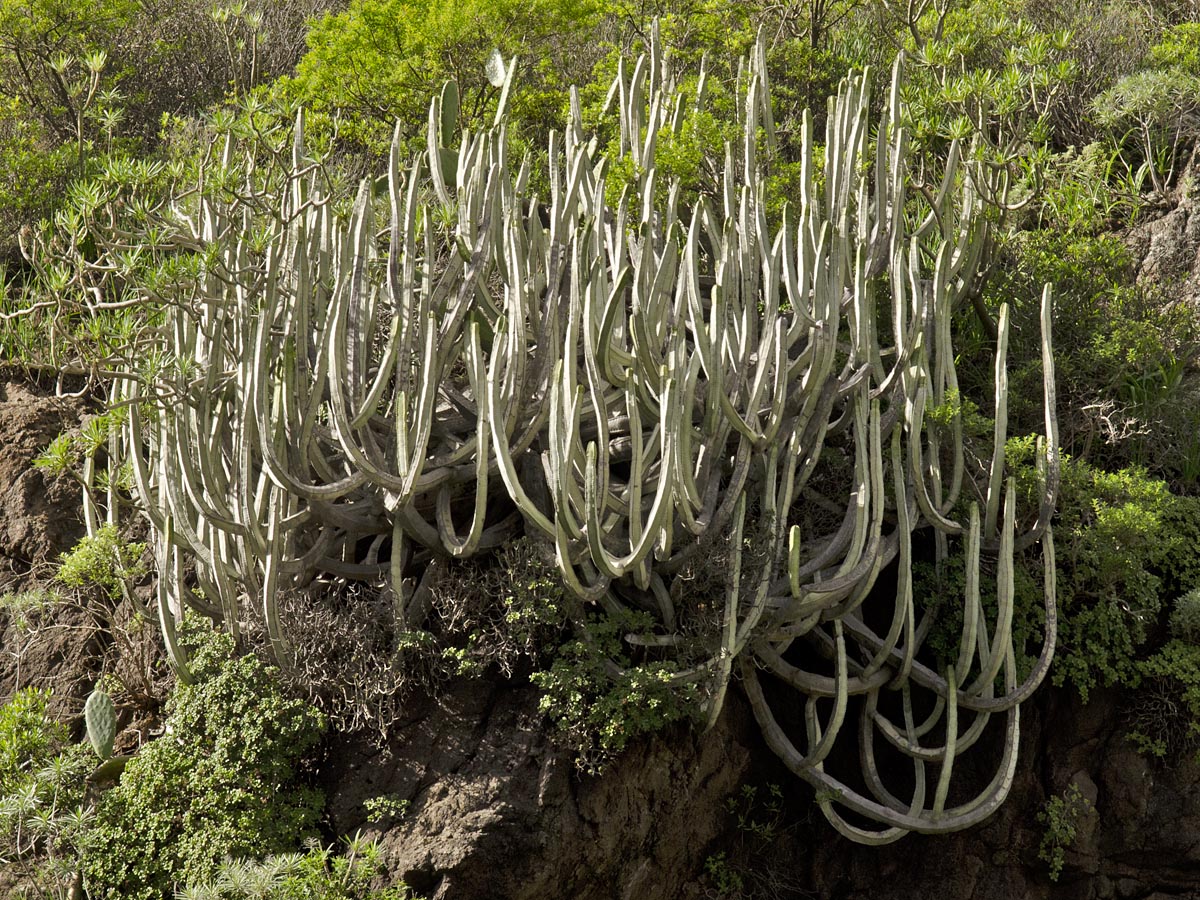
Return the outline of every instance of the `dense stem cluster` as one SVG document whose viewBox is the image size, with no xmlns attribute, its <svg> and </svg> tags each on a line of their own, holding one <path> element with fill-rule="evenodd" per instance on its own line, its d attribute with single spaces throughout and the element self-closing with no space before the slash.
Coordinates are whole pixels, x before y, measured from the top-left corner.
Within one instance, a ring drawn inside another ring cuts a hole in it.
<svg viewBox="0 0 1200 900">
<path fill-rule="evenodd" d="M 550 548 L 563 581 L 580 601 L 651 616 L 656 627 L 625 639 L 678 662 L 674 678 L 703 684 L 713 722 L 732 678 L 739 675 L 769 744 L 795 773 L 815 785 L 824 814 L 850 838 L 872 842 L 966 827 L 986 817 L 1007 795 L 1015 767 L 1020 704 L 1042 680 L 1054 649 L 1055 621 L 1052 515 L 1058 469 L 1048 291 L 1042 313 L 1046 420 L 1036 524 L 1019 535 L 1016 489 L 1004 473 L 1007 312 L 997 326 L 994 452 L 977 487 L 965 463 L 950 315 L 969 294 L 985 243 L 989 170 L 952 145 L 941 186 L 910 197 L 897 65 L 881 116 L 871 122 L 867 75 L 848 78 L 830 107 L 822 155 L 804 118 L 802 192 L 772 226 L 763 197 L 776 143 L 762 45 L 744 69 L 741 146 L 727 146 L 722 191 L 685 209 L 677 184 L 658 185 L 654 146 L 704 103 L 705 86 L 684 96 L 655 45 L 630 71 L 622 65 L 608 95 L 635 175 L 615 206 L 606 201 L 612 166 L 585 136 L 577 97 L 564 133 L 549 142 L 549 197 L 532 195 L 529 159 L 512 171 L 502 98 L 495 126 L 451 149 L 453 91 L 430 109 L 429 153 L 406 169 L 395 144 L 386 182 L 364 182 L 349 217 L 336 216 L 296 127 L 293 165 L 272 226 L 264 230 L 236 203 L 202 198 L 186 224 L 197 245 L 218 249 L 201 277 L 198 304 L 175 308 L 160 349 L 168 365 L 151 388 L 131 373 L 117 392 L 130 408 L 114 458 L 129 457 L 161 562 L 159 612 L 176 666 L 185 679 L 189 662 L 172 635 L 184 607 L 196 607 L 238 630 L 250 603 L 259 606 L 279 663 L 293 659 L 278 595 L 324 578 L 375 581 L 391 592 L 400 628 L 423 628 L 432 580 L 445 559 L 471 557 L 528 534 Z M 913 595 L 914 546 L 929 546 L 940 563 L 952 538 L 965 543 L 967 570 L 960 652 L 941 672 L 921 652 L 935 613 L 919 614 Z M 1019 680 L 1012 637 L 1014 550 L 1040 541 L 1045 559 L 1045 645 L 1030 674 Z M 954 761 L 976 743 L 993 713 L 1007 717 L 997 774 L 972 801 L 948 803 Z M 886 784 L 874 752 L 879 738 L 912 760 L 905 797 Z M 862 785 L 848 785 L 825 767 L 854 737 L 846 721 L 856 710 Z M 687 580 L 714 558 L 725 570 L 704 616 Z M 800 740 L 776 719 L 783 695 L 805 699 Z M 995 575 L 995 607 L 981 601 L 981 579 Z M 879 824 L 874 831 L 843 817 L 845 810 Z M 386 205 L 391 219 L 380 229 L 375 209 Z M 217 167 L 235 167 L 232 149 Z"/>
</svg>

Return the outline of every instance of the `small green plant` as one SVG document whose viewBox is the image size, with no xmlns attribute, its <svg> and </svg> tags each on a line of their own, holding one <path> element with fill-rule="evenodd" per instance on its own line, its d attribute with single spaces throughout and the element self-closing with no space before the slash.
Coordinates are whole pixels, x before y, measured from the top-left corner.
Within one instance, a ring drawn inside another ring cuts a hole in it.
<svg viewBox="0 0 1200 900">
<path fill-rule="evenodd" d="M 786 822 L 784 792 L 778 783 L 753 784 L 747 783 L 725 798 L 723 805 L 727 815 L 722 851 L 707 857 L 704 867 L 708 882 L 706 896 L 715 900 L 741 900 L 760 897 L 810 897 L 803 885 L 795 883 L 778 865 L 777 850 L 779 840 L 790 827 Z"/>
<path fill-rule="evenodd" d="M 761 844 L 770 844 L 777 838 L 784 818 L 784 800 L 782 790 L 779 784 L 769 782 L 761 792 L 757 785 L 744 784 L 736 795 L 726 798 L 726 809 L 733 818 L 738 832 L 747 837 L 751 837 Z"/>
<path fill-rule="evenodd" d="M 1177 599 L 1169 619 L 1169 626 L 1172 637 L 1193 643 L 1200 644 L 1200 588 L 1195 588 Z"/>
<path fill-rule="evenodd" d="M 122 584 L 127 581 L 135 581 L 146 574 L 147 568 L 141 560 L 145 549 L 145 543 L 124 541 L 114 525 L 105 525 L 92 537 L 85 537 L 69 552 L 62 554 L 59 561 L 60 567 L 56 577 L 61 583 L 73 588 L 99 587 L 112 600 L 120 599 L 122 593 Z"/>
<path fill-rule="evenodd" d="M 1153 736 L 1147 732 L 1135 729 L 1127 732 L 1126 737 L 1133 745 L 1137 753 L 1145 757 L 1150 757 L 1162 760 L 1168 757 L 1171 747 L 1165 738 Z"/>
<path fill-rule="evenodd" d="M 94 810 L 87 796 L 86 780 L 95 767 L 95 758 L 85 746 L 68 744 L 66 729 L 47 715 L 48 692 L 25 688 L 0 709 L 0 857 L 17 880 L 17 889 L 29 896 L 67 900 L 76 881 L 80 858 Z"/>
<path fill-rule="evenodd" d="M 1171 676 L 1152 676 L 1146 678 L 1136 691 L 1130 692 L 1125 712 L 1126 736 L 1138 753 L 1145 757 L 1163 760 L 1177 756 L 1182 749 L 1195 746 L 1200 730 L 1190 714 L 1179 681 Z M 1144 669 L 1151 661 L 1158 667 L 1164 660 L 1162 653 L 1143 664 Z"/>
<path fill-rule="evenodd" d="M 175 893 L 177 900 L 418 900 L 404 885 L 373 889 L 372 880 L 385 872 L 377 842 L 360 837 L 347 839 L 344 853 L 338 853 L 316 841 L 307 842 L 307 852 L 275 854 L 258 861 L 250 859 L 230 859 L 223 862 L 213 877 L 190 884 Z"/>
<path fill-rule="evenodd" d="M 577 754 L 577 766 L 592 774 L 599 773 L 635 738 L 660 731 L 669 724 L 690 717 L 699 709 L 699 688 L 693 683 L 676 683 L 673 677 L 676 669 L 673 663 L 655 661 L 634 665 L 623 640 L 625 634 L 645 629 L 648 623 L 633 617 L 594 616 L 590 621 L 587 640 L 572 640 L 560 647 L 550 668 L 533 673 L 530 679 L 543 691 L 538 707 L 551 719 L 561 740 Z M 607 658 L 615 662 L 620 674 L 610 674 L 603 661 Z"/>
<path fill-rule="evenodd" d="M 745 887 L 744 880 L 735 867 L 727 860 L 724 851 L 707 857 L 705 861 L 705 872 L 711 880 L 716 897 L 725 900 L 742 896 Z"/>
<path fill-rule="evenodd" d="M 928 420 L 944 429 L 949 429 L 958 418 L 965 434 L 976 437 L 989 434 L 994 427 L 994 422 L 983 415 L 975 402 L 969 398 L 963 397 L 957 389 L 950 389 L 946 393 L 942 403 L 926 407 L 925 415 Z"/>
<path fill-rule="evenodd" d="M 1042 809 L 1037 815 L 1037 821 L 1045 827 L 1038 854 L 1040 859 L 1048 863 L 1050 880 L 1058 881 L 1065 863 L 1065 851 L 1075 842 L 1081 821 L 1093 808 L 1077 784 L 1072 783 L 1062 794 L 1048 798 Z"/>
<path fill-rule="evenodd" d="M 17 692 L 9 702 L 0 707 L 0 795 L 7 795 L 30 774 L 46 762 L 53 754 L 54 748 L 66 739 L 65 727 L 51 721 L 46 714 L 51 695 L 49 691 L 33 688 L 26 688 Z"/>
<path fill-rule="evenodd" d="M 32 627 L 35 619 L 40 613 L 62 602 L 63 597 L 55 591 L 42 588 L 36 588 L 27 591 L 6 593 L 0 596 L 0 612 L 7 614 L 11 622 L 20 630 L 26 630 Z"/>
<path fill-rule="evenodd" d="M 546 660 L 546 648 L 560 644 L 569 608 L 566 591 L 555 569 L 541 557 L 538 545 L 526 536 L 509 544 L 485 562 L 470 561 L 447 566 L 432 589 L 432 604 L 438 620 L 435 627 L 442 663 L 455 675 L 480 676 L 491 668 L 509 677 L 521 659 Z"/>
<path fill-rule="evenodd" d="M 1138 667 L 1143 683 L 1131 699 L 1129 736 L 1142 753 L 1162 758 L 1196 747 L 1200 737 L 1200 646 L 1190 640 L 1172 639 L 1147 658 L 1140 661 Z"/>
<path fill-rule="evenodd" d="M 372 797 L 364 801 L 363 806 L 369 823 L 384 825 L 402 818 L 406 815 L 411 805 L 411 801 L 394 794 Z"/>
</svg>

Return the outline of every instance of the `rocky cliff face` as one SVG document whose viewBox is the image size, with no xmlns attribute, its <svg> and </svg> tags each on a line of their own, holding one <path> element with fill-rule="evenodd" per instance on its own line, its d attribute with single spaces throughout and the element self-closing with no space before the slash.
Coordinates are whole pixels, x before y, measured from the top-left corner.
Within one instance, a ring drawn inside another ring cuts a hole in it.
<svg viewBox="0 0 1200 900">
<path fill-rule="evenodd" d="M 66 479 L 48 479 L 32 462 L 61 431 L 79 424 L 89 405 L 82 398 L 58 398 L 13 376 L 0 378 L 0 594 L 21 592 L 45 583 L 53 570 L 51 564 L 60 552 L 71 548 L 85 532 L 79 517 L 80 491 Z M 92 683 L 88 676 L 98 651 L 95 630 L 81 617 L 72 612 L 54 629 L 27 636 L 0 612 L 0 701 L 7 700 L 18 687 L 34 686 L 52 688 L 62 714 L 78 715 Z"/>
<path fill-rule="evenodd" d="M 1180 179 L 1179 194 L 1166 214 L 1149 218 L 1129 231 L 1125 242 L 1138 261 L 1137 276 L 1139 282 L 1159 285 L 1173 298 L 1194 300 L 1200 293 L 1200 165 L 1193 165 Z"/>
<path fill-rule="evenodd" d="M 742 700 L 734 698 L 715 729 L 703 737 L 680 729 L 634 748 L 600 778 L 582 777 L 546 741 L 532 694 L 525 689 L 466 682 L 437 703 L 418 711 L 385 752 L 340 740 L 325 770 L 334 819 L 344 831 L 363 825 L 362 799 L 391 793 L 413 802 L 407 817 L 381 834 L 393 872 L 432 897 L 453 900 L 563 897 L 697 900 L 704 897 L 819 898 L 826 900 L 1005 900 L 1200 897 L 1200 765 L 1188 757 L 1165 765 L 1140 758 L 1126 738 L 1123 699 L 1115 693 L 1094 695 L 1086 706 L 1065 691 L 1047 689 L 1030 704 L 1023 721 L 1020 771 L 1010 799 L 995 817 L 979 829 L 945 837 L 911 835 L 885 848 L 866 848 L 846 841 L 825 824 L 807 788 L 786 773 L 764 745 Z M 1073 784 L 1089 802 L 1056 884 L 1038 854 L 1045 828 L 1036 818 L 1048 797 L 1061 794 Z M 780 816 L 770 808 L 768 785 L 781 785 L 785 809 Z M 719 892 L 732 876 L 740 881 L 741 891 Z"/>
</svg>

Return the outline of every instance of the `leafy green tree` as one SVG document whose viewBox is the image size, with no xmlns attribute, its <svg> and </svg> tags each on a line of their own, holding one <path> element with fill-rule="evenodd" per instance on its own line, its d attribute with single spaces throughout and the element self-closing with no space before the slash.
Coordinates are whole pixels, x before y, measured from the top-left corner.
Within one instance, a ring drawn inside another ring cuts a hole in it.
<svg viewBox="0 0 1200 900">
<path fill-rule="evenodd" d="M 0 5 L 0 172 L 0 247 L 13 256 L 16 228 L 47 214 L 70 177 L 83 175 L 86 148 L 101 126 L 96 122 L 116 105 L 116 96 L 101 90 L 104 80 L 111 80 L 110 52 L 116 37 L 131 19 L 136 8 L 135 0 L 103 0 L 95 3 L 78 0 L 1 0 Z"/>
<path fill-rule="evenodd" d="M 518 70 L 512 102 L 518 120 L 559 127 L 566 96 L 565 85 L 582 79 L 595 57 L 588 45 L 598 12 L 594 0 L 468 0 L 458 3 L 432 3 L 425 0 L 355 0 L 345 12 L 327 15 L 314 24 L 308 36 L 309 50 L 285 88 L 290 97 L 327 116 L 338 117 L 339 136 L 374 154 L 384 155 L 396 123 L 421 146 L 429 100 L 447 79 L 458 82 L 461 101 L 461 125 L 473 129 L 490 122 L 500 93 L 486 71 L 493 50 L 498 50 L 506 64 L 516 55 Z"/>
</svg>

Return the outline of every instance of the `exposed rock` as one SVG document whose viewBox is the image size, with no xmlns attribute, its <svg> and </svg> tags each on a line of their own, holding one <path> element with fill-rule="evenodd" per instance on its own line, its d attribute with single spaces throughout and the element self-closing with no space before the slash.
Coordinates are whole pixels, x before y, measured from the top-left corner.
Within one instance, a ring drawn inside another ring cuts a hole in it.
<svg viewBox="0 0 1200 900">
<path fill-rule="evenodd" d="M 711 733 L 701 737 L 682 727 L 633 748 L 599 777 L 580 776 L 570 759 L 550 743 L 533 689 L 479 681 L 456 684 L 438 703 L 430 701 L 401 729 L 385 752 L 343 741 L 330 761 L 330 812 L 339 830 L 348 831 L 363 823 L 362 800 L 381 794 L 412 800 L 410 814 L 381 836 L 391 874 L 435 900 L 478 898 L 651 898 L 672 896 L 703 867 L 707 847 L 718 838 L 725 824 L 724 803 L 748 778 L 753 734 L 744 707 L 734 703 Z"/>
<path fill-rule="evenodd" d="M 1181 177 L 1178 201 L 1165 214 L 1138 224 L 1126 235 L 1126 243 L 1137 263 L 1136 275 L 1139 283 L 1158 285 L 1170 299 L 1195 302 L 1200 293 L 1200 165 L 1193 167 Z"/>
<path fill-rule="evenodd" d="M 459 684 L 437 703 L 426 701 L 383 752 L 343 737 L 325 767 L 333 820 L 343 832 L 363 825 L 362 800 L 384 794 L 411 800 L 408 816 L 387 829 L 379 830 L 392 876 L 437 900 L 527 900 L 554 897 L 698 900 L 719 895 L 704 862 L 724 853 L 720 863 L 744 885 L 733 897 L 822 898 L 826 900 L 1102 900 L 1112 898 L 1200 897 L 1200 765 L 1188 759 L 1170 766 L 1140 758 L 1123 734 L 1121 696 L 1096 692 L 1086 707 L 1067 691 L 1046 689 L 1023 711 L 1020 768 L 1010 799 L 992 819 L 975 830 L 946 836 L 911 835 L 883 848 L 865 848 L 842 839 L 824 822 L 807 788 L 787 773 L 761 742 L 743 699 L 733 694 L 717 728 L 703 737 L 681 728 L 636 747 L 598 778 L 580 776 L 546 738 L 531 688 L 478 682 Z M 1044 828 L 1036 819 L 1046 800 L 1073 783 L 1089 802 L 1059 881 L 1052 882 L 1038 854 Z M 749 810 L 765 827 L 761 836 L 738 824 L 725 805 L 747 785 L 762 786 L 781 784 L 787 812 L 777 820 L 761 809 Z"/>
<path fill-rule="evenodd" d="M 80 518 L 80 490 L 68 477 L 54 478 L 33 467 L 32 462 L 62 431 L 77 426 L 91 404 L 80 398 L 60 398 L 23 382 L 0 382 L 0 594 L 22 591 L 47 578 L 50 562 L 85 534 Z M 58 714 L 77 715 L 91 684 L 99 650 L 94 627 L 84 612 L 65 608 L 51 626 L 30 631 L 0 609 L 0 703 L 9 698 L 17 689 L 30 686 L 49 688 L 55 693 Z"/>
<path fill-rule="evenodd" d="M 80 489 L 68 479 L 48 477 L 32 465 L 33 460 L 64 430 L 78 425 L 90 404 L 79 398 L 59 398 L 23 384 L 9 381 L 0 388 L 0 508 L 4 509 L 0 523 L 0 589 L 6 589 L 37 564 L 55 558 L 59 552 L 72 546 L 84 534 L 79 514 Z"/>
</svg>

